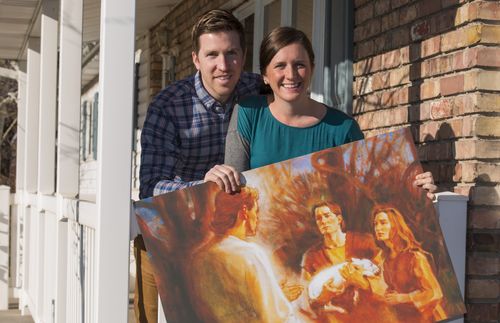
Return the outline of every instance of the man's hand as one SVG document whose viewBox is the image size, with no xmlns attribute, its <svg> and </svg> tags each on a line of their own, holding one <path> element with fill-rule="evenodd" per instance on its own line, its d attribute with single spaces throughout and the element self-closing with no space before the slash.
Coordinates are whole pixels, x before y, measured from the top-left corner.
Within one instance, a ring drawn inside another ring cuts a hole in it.
<svg viewBox="0 0 500 323">
<path fill-rule="evenodd" d="M 209 170 L 206 174 L 204 178 L 204 182 L 215 182 L 220 188 L 228 193 L 236 192 L 241 184 L 240 177 L 240 173 L 232 167 L 228 165 L 216 165 Z"/>
<path fill-rule="evenodd" d="M 283 292 L 287 299 L 291 302 L 297 299 L 301 294 L 304 288 L 302 285 L 298 284 L 290 284 L 285 280 L 280 281 L 280 286 Z"/>
<path fill-rule="evenodd" d="M 434 193 L 437 191 L 437 187 L 438 186 L 434 185 L 434 181 L 433 176 L 431 172 L 426 172 L 416 175 L 415 180 L 413 183 L 415 186 L 419 186 L 427 191 L 427 197 L 433 200 L 435 197 Z"/>
</svg>

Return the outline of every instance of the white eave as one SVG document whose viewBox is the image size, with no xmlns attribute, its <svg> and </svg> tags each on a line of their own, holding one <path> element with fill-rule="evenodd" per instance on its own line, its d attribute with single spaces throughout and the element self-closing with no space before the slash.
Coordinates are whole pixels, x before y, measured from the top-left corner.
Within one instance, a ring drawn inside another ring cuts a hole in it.
<svg viewBox="0 0 500 323">
<path fill-rule="evenodd" d="M 26 60 L 26 50 L 29 39 L 40 37 L 40 12 L 42 0 L 0 0 L 0 59 L 5 59 L 21 61 Z M 136 36 L 142 35 L 161 20 L 180 0 L 136 0 Z M 84 0 L 83 29 L 83 42 L 98 41 L 100 29 L 100 0 Z M 94 59 L 83 63 L 84 71 L 82 77 L 82 87 L 84 87 L 96 77 L 98 73 L 98 60 Z"/>
</svg>

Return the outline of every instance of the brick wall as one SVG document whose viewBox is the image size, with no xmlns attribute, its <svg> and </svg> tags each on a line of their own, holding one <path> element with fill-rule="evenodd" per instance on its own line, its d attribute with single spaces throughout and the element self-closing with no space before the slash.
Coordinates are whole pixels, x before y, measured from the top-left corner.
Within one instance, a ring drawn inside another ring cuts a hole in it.
<svg viewBox="0 0 500 323">
<path fill-rule="evenodd" d="M 467 276 L 466 299 L 468 311 L 467 320 L 471 322 L 498 322 L 500 315 L 500 88 L 500 1 L 436 0 L 355 0 L 354 59 L 354 114 L 365 134 L 369 136 L 401 127 L 411 127 L 424 168 L 432 171 L 439 187 L 469 196 L 468 215 Z"/>
</svg>

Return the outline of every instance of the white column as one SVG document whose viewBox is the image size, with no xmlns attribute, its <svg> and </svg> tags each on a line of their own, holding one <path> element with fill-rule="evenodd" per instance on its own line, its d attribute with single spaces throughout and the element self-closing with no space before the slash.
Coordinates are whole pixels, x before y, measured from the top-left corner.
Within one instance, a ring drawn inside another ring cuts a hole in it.
<svg viewBox="0 0 500 323">
<path fill-rule="evenodd" d="M 254 73 L 260 73 L 259 62 L 259 53 L 260 45 L 263 39 L 264 35 L 264 4 L 263 0 L 255 0 L 255 4 L 254 11 L 255 9 L 254 18 L 254 29 L 253 42 L 254 46 L 253 51 L 253 56 L 252 69 Z"/>
<path fill-rule="evenodd" d="M 25 153 L 26 133 L 26 101 L 27 97 L 26 88 L 27 84 L 26 83 L 27 79 L 26 74 L 26 62 L 20 62 L 20 69 L 18 72 L 18 84 L 17 121 L 17 131 L 16 135 L 17 139 L 16 168 L 16 191 L 18 192 L 24 188 Z"/>
<path fill-rule="evenodd" d="M 96 204 L 98 212 L 97 241 L 97 279 L 96 286 L 97 296 L 96 313 L 96 322 L 127 322 L 128 309 L 129 227 L 131 169 L 133 97 L 135 0 L 101 0 L 100 64 L 99 75 L 100 97 L 100 105 L 98 129 L 98 159 Z"/>
<path fill-rule="evenodd" d="M 56 188 L 58 203 L 57 218 L 58 216 L 57 235 L 55 314 L 55 323 L 62 323 L 70 321 L 67 315 L 67 296 L 68 282 L 67 278 L 68 266 L 68 234 L 67 209 L 64 198 L 74 198 L 78 195 L 79 166 L 80 103 L 81 83 L 81 64 L 83 0 L 61 0 L 60 26 L 59 67 L 58 127 L 57 150 L 57 165 Z"/>
<path fill-rule="evenodd" d="M 292 0 L 281 0 L 281 26 L 293 26 L 294 18 L 294 12 L 293 10 L 295 4 L 296 6 L 296 1 Z"/>
<path fill-rule="evenodd" d="M 59 4 L 59 0 L 43 0 L 42 4 L 41 27 L 40 76 L 40 100 L 39 131 L 39 137 L 44 139 L 39 141 L 38 152 L 38 172 L 39 176 L 38 185 L 38 192 L 45 194 L 53 194 L 55 183 L 55 143 L 56 121 L 56 104 L 57 82 L 58 18 Z"/>
<path fill-rule="evenodd" d="M 26 142 L 24 155 L 25 159 L 24 182 L 24 189 L 29 192 L 36 192 L 38 179 L 38 143 L 39 109 L 40 87 L 40 40 L 37 38 L 31 38 L 28 43 L 27 58 L 27 85 L 26 90 L 27 94 L 26 99 L 26 119 L 25 126 Z"/>
<path fill-rule="evenodd" d="M 15 288 L 22 288 L 22 272 L 21 267 L 24 255 L 23 249 L 24 249 L 23 233 L 24 211 L 25 207 L 23 203 L 23 197 L 25 180 L 25 173 L 26 127 L 26 114 L 27 104 L 26 106 L 27 95 L 26 86 L 27 88 L 26 62 L 20 62 L 20 69 L 18 72 L 18 107 L 17 111 L 18 115 L 17 128 L 17 144 L 16 167 L 16 202 L 17 206 L 16 223 L 17 238 L 16 245 L 16 267 Z"/>
<path fill-rule="evenodd" d="M 61 7 L 60 53 L 58 118 L 58 125 L 57 180 L 57 192 L 66 197 L 75 197 L 78 193 L 79 167 L 79 145 L 80 123 L 80 108 L 82 49 L 82 22 L 83 0 L 62 0 Z"/>
<path fill-rule="evenodd" d="M 9 229 L 10 223 L 9 219 L 10 207 L 10 187 L 2 185 L 0 185 L 0 310 L 8 310 L 9 286 Z"/>
<path fill-rule="evenodd" d="M 312 44 L 315 54 L 315 65 L 316 67 L 313 76 L 311 87 L 311 97 L 323 103 L 325 99 L 324 94 L 325 56 L 325 39 L 326 7 L 326 0 L 314 0 L 313 9 L 313 19 L 312 40 Z"/>
</svg>

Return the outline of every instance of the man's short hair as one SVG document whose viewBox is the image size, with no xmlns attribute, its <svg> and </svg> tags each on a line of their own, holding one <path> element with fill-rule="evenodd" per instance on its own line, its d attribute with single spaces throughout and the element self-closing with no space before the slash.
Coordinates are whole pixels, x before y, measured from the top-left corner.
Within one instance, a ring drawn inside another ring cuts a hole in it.
<svg viewBox="0 0 500 323">
<path fill-rule="evenodd" d="M 207 12 L 200 16 L 193 28 L 191 33 L 193 50 L 195 53 L 199 53 L 199 39 L 202 34 L 235 31 L 239 35 L 240 45 L 243 52 L 245 52 L 246 45 L 243 25 L 241 23 L 233 14 L 228 11 L 219 9 L 215 9 Z"/>
<path fill-rule="evenodd" d="M 239 193 L 233 194 L 226 193 L 225 191 L 219 191 L 215 198 L 215 209 L 211 225 L 211 227 L 215 233 L 223 234 L 235 226 L 238 217 L 238 213 L 245 205 L 248 209 L 252 209 L 257 202 L 258 198 L 258 192 L 255 188 L 247 187 L 243 187 Z"/>
</svg>

